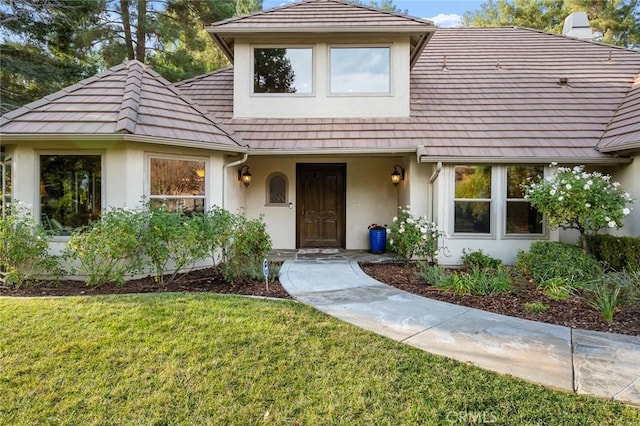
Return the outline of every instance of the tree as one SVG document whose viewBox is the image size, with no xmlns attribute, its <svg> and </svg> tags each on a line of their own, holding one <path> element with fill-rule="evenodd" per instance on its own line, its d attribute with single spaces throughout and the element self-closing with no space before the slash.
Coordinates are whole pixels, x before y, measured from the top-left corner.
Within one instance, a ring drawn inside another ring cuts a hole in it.
<svg viewBox="0 0 640 426">
<path fill-rule="evenodd" d="M 464 26 L 476 27 L 507 26 L 518 26 L 538 29 L 557 34 L 561 33 L 565 17 L 574 12 L 585 11 L 589 19 L 596 40 L 611 44 L 628 47 L 640 46 L 640 19 L 639 0 L 614 0 L 610 1 L 600 0 L 594 1 L 588 0 L 488 0 L 481 5 L 479 10 L 469 11 L 464 14 L 462 22 Z"/>
<path fill-rule="evenodd" d="M 282 48 L 261 48 L 255 49 L 254 76 L 254 93 L 295 93 L 296 89 L 293 85 L 295 74 L 290 61 L 286 54 L 286 49 Z"/>
<path fill-rule="evenodd" d="M 50 0 L 46 1 L 26 0 L 0 0 L 0 61 L 3 65 L 0 69 L 0 109 L 3 114 L 98 72 L 99 59 L 95 54 L 94 41 L 102 37 L 102 29 L 99 24 L 99 19 L 105 8 L 104 0 Z"/>
<path fill-rule="evenodd" d="M 572 169 L 565 167 L 559 167 L 556 174 L 541 181 L 528 183 L 523 186 L 525 197 L 535 209 L 545 214 L 550 228 L 575 229 L 580 232 L 580 238 L 584 249 L 586 250 L 586 235 L 594 234 L 602 228 L 622 228 L 624 217 L 629 214 L 631 209 L 626 206 L 633 201 L 628 193 L 624 192 L 617 182 L 610 183 L 610 176 L 596 172 L 586 173 L 583 166 L 577 166 Z"/>
</svg>

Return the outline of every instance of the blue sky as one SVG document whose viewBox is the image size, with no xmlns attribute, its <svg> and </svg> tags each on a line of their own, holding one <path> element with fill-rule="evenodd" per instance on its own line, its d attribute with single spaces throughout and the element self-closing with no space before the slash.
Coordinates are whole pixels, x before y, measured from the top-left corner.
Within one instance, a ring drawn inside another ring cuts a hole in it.
<svg viewBox="0 0 640 426">
<path fill-rule="evenodd" d="M 478 9 L 484 1 L 480 0 L 395 0 L 393 3 L 403 10 L 407 9 L 410 15 L 433 20 L 438 25 L 442 27 L 453 26 L 457 25 L 461 17 L 466 11 Z M 263 8 L 266 9 L 293 2 L 295 0 L 263 0 Z"/>
</svg>

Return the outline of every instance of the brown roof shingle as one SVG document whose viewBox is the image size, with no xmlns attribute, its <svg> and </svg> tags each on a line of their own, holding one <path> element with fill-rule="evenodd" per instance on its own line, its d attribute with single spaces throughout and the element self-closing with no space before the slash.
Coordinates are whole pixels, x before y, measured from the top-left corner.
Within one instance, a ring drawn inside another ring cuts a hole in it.
<svg viewBox="0 0 640 426">
<path fill-rule="evenodd" d="M 0 131 L 4 137 L 15 135 L 61 134 L 66 135 L 132 135 L 138 137 L 169 140 L 177 145 L 184 144 L 232 150 L 243 150 L 239 144 L 240 138 L 213 120 L 210 114 L 196 105 L 157 73 L 138 61 L 129 61 L 46 97 L 2 116 L 0 123 Z"/>
<path fill-rule="evenodd" d="M 179 88 L 217 117 L 232 126 L 255 151 L 270 151 L 318 152 L 323 149 L 415 151 L 420 145 L 425 159 L 433 160 L 456 157 L 463 159 L 491 158 L 496 161 L 516 157 L 526 160 L 549 159 L 584 161 L 600 161 L 610 157 L 595 149 L 608 126 L 610 135 L 619 134 L 619 138 L 636 137 L 637 133 L 621 135 L 621 129 L 637 129 L 640 89 L 629 91 L 640 68 L 640 52 L 591 42 L 586 42 L 524 28 L 452 28 L 437 30 L 411 72 L 411 116 L 406 118 L 370 119 L 233 119 L 233 72 L 228 69 L 176 84 Z"/>
<path fill-rule="evenodd" d="M 640 149 L 640 73 L 637 74 L 636 80 L 610 122 L 604 135 L 598 146 L 601 152 L 612 152 L 621 150 Z"/>
</svg>

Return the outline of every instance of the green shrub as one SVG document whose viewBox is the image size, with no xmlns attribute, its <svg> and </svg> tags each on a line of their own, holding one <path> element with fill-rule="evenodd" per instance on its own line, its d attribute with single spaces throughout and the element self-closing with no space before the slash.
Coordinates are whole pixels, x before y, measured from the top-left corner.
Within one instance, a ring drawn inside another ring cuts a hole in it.
<svg viewBox="0 0 640 426">
<path fill-rule="evenodd" d="M 0 270 L 4 275 L 4 285 L 18 287 L 29 284 L 40 275 L 47 275 L 57 278 L 62 275 L 63 271 L 59 263 L 59 257 L 48 254 L 48 236 L 42 227 L 36 224 L 30 212 L 11 206 L 5 217 L 0 219 Z"/>
<path fill-rule="evenodd" d="M 455 294 L 489 295 L 511 290 L 511 277 L 507 268 L 503 266 L 493 269 L 481 269 L 477 267 L 473 267 L 469 272 L 463 272 L 449 275 L 442 281 L 435 286 L 439 288 L 452 290 Z"/>
<path fill-rule="evenodd" d="M 214 265 L 216 265 L 220 262 L 225 263 L 228 259 L 228 254 L 232 242 L 234 230 L 239 219 L 239 216 L 235 215 L 224 209 L 215 206 L 199 217 L 201 228 L 201 234 L 202 242 L 206 247 Z"/>
<path fill-rule="evenodd" d="M 442 268 L 436 265 L 432 265 L 428 262 L 417 262 L 417 268 L 416 275 L 421 279 L 432 285 L 436 286 L 440 285 L 443 281 L 447 279 L 448 275 L 446 271 Z"/>
<path fill-rule="evenodd" d="M 588 251 L 594 255 L 599 260 L 615 271 L 624 271 L 622 270 L 635 271 L 640 270 L 640 237 L 624 237 L 602 234 L 592 235 L 587 237 L 587 245 Z"/>
<path fill-rule="evenodd" d="M 123 209 L 110 209 L 102 214 L 100 219 L 92 223 L 89 227 L 73 232 L 66 246 L 65 257 L 79 260 L 79 271 L 87 276 L 87 285 L 95 286 L 109 282 L 124 284 L 125 276 L 141 272 L 142 268 L 142 249 L 141 242 L 145 232 L 145 218 L 142 212 Z"/>
<path fill-rule="evenodd" d="M 475 267 L 482 269 L 496 269 L 502 265 L 502 261 L 487 255 L 481 250 L 471 250 L 463 249 L 463 254 L 461 257 L 463 267 L 467 269 L 471 269 Z"/>
<path fill-rule="evenodd" d="M 144 248 L 144 254 L 150 261 L 153 266 L 156 280 L 164 283 L 164 276 L 170 264 L 174 270 L 173 274 L 169 277 L 169 281 L 173 281 L 182 270 L 198 261 L 206 258 L 209 254 L 207 247 L 203 243 L 200 233 L 202 229 L 202 221 L 198 215 L 188 215 L 180 210 L 173 212 L 164 207 L 147 209 L 147 225 L 141 243 Z"/>
<path fill-rule="evenodd" d="M 233 233 L 232 241 L 230 246 L 228 259 L 222 266 L 221 270 L 224 278 L 231 283 L 248 281 L 252 279 L 252 275 L 251 271 L 261 270 L 261 264 L 263 259 L 272 247 L 272 242 L 270 237 L 266 230 L 266 225 L 263 220 L 263 215 L 256 219 L 248 219 L 242 215 L 238 215 Z"/>
<path fill-rule="evenodd" d="M 581 248 L 577 246 L 559 242 L 539 241 L 531 244 L 530 251 L 519 251 L 517 256 L 516 267 L 523 273 L 532 277 L 539 283 L 554 279 L 565 279 L 568 286 L 575 287 L 602 276 L 604 272 L 601 264 L 592 256 L 583 252 Z"/>
<path fill-rule="evenodd" d="M 525 303 L 524 307 L 528 312 L 535 313 L 541 313 L 545 312 L 549 309 L 549 305 L 545 304 L 544 303 L 539 301 L 534 301 L 536 302 L 531 302 Z"/>
<path fill-rule="evenodd" d="M 599 279 L 595 280 L 588 284 L 586 288 L 588 304 L 601 313 L 605 321 L 612 321 L 614 315 L 617 311 L 622 303 L 623 295 L 623 283 L 619 281 L 621 278 L 615 274 L 607 274 Z"/>
</svg>

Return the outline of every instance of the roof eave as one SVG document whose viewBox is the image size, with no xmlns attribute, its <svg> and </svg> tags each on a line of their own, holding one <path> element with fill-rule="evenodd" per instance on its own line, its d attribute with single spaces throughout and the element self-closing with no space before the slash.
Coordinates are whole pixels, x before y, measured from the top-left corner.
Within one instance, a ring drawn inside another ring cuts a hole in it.
<svg viewBox="0 0 640 426">
<path fill-rule="evenodd" d="M 175 139 L 151 136 L 147 136 L 126 134 L 5 134 L 2 134 L 2 140 L 4 144 L 39 141 L 45 139 L 48 141 L 55 142 L 65 141 L 74 142 L 82 141 L 87 142 L 138 142 L 143 143 L 176 146 L 201 149 L 243 153 L 248 152 L 248 147 L 239 145 L 235 146 L 218 143 L 196 141 Z"/>
<path fill-rule="evenodd" d="M 471 157 L 449 156 L 431 156 L 418 154 L 419 162 L 426 163 L 424 162 L 433 163 L 437 162 L 448 163 L 481 164 L 549 164 L 553 162 L 568 164 L 586 164 L 611 165 L 628 164 L 633 160 L 629 157 L 615 156 L 599 158 L 587 157 L 516 157 Z"/>
<path fill-rule="evenodd" d="M 629 142 L 622 144 L 618 144 L 610 146 L 601 146 L 598 148 L 599 152 L 606 153 L 612 153 L 624 151 L 636 150 L 640 150 L 640 140 Z"/>
<path fill-rule="evenodd" d="M 408 154 L 413 154 L 417 151 L 415 147 L 407 147 L 403 148 L 377 148 L 373 149 L 369 148 L 314 148 L 292 149 L 268 149 L 250 148 L 249 153 L 254 156 L 281 155 L 295 156 L 316 155 L 371 155 Z"/>
</svg>

